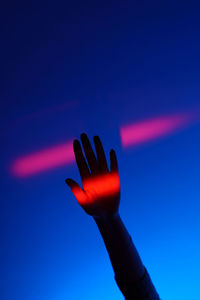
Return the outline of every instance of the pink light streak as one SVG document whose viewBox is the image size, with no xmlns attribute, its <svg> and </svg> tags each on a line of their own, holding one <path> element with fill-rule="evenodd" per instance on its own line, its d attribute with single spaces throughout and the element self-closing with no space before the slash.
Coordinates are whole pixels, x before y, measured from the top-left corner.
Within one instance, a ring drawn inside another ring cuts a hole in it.
<svg viewBox="0 0 200 300">
<path fill-rule="evenodd" d="M 25 177 L 29 176 L 61 166 L 73 163 L 75 159 L 73 149 L 73 141 L 59 145 L 33 153 L 15 160 L 11 167 L 11 172 L 14 176 L 19 177 Z"/>
<path fill-rule="evenodd" d="M 178 114 L 176 115 L 159 117 L 143 121 L 135 123 L 131 125 L 121 127 L 120 130 L 121 141 L 124 148 L 131 146 L 135 146 L 141 144 L 146 143 L 151 141 L 173 133 L 180 129 L 192 121 L 192 114 Z"/>
<path fill-rule="evenodd" d="M 132 146 L 135 146 L 155 140 L 162 137 L 176 132 L 187 125 L 198 119 L 199 121 L 200 114 L 190 113 L 186 113 L 184 114 L 179 114 L 173 115 L 154 118 L 131 124 L 132 125 L 122 126 L 120 129 L 120 133 L 122 145 L 124 148 Z M 66 143 L 38 151 L 34 153 L 16 159 L 11 166 L 11 173 L 16 177 L 26 177 L 65 165 L 67 165 L 75 162 L 75 158 L 73 150 L 73 141 L 71 141 Z"/>
</svg>

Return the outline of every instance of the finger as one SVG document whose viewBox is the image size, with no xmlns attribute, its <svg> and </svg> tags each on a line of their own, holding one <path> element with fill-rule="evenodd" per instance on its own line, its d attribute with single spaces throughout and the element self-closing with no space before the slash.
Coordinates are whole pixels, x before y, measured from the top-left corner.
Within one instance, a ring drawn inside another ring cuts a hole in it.
<svg viewBox="0 0 200 300">
<path fill-rule="evenodd" d="M 66 181 L 65 182 L 71 189 L 74 188 L 80 188 L 80 189 L 82 188 L 78 185 L 79 184 L 72 179 L 68 178 L 64 180 Z"/>
<path fill-rule="evenodd" d="M 79 183 L 77 183 L 73 180 L 69 178 L 65 180 L 66 184 L 70 187 L 72 192 L 80 204 L 82 204 L 85 200 L 86 196 L 84 192 L 78 184 Z"/>
<path fill-rule="evenodd" d="M 82 181 L 87 178 L 90 177 L 90 172 L 84 156 L 82 150 L 80 143 L 78 140 L 74 140 L 73 146 L 74 150 L 74 154 L 75 154 L 76 161 L 79 171 Z"/>
<path fill-rule="evenodd" d="M 118 164 L 116 154 L 114 150 L 112 149 L 111 148 L 110 155 L 110 169 L 111 173 L 116 172 L 118 172 Z"/>
<path fill-rule="evenodd" d="M 97 155 L 97 159 L 99 166 L 100 170 L 104 172 L 108 172 L 109 171 L 108 169 L 105 153 L 100 139 L 99 136 L 94 136 L 93 140 L 94 140 L 95 147 Z"/>
<path fill-rule="evenodd" d="M 98 173 L 98 167 L 97 160 L 93 151 L 92 147 L 88 138 L 86 134 L 84 133 L 82 134 L 81 135 L 81 139 L 83 146 L 86 157 L 92 174 L 94 174 Z"/>
</svg>

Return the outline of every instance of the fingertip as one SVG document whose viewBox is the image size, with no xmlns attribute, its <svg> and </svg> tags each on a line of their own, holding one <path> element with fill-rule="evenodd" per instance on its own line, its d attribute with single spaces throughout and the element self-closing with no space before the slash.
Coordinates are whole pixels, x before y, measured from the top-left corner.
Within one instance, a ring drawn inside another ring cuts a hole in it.
<svg viewBox="0 0 200 300">
<path fill-rule="evenodd" d="M 79 145 L 79 143 L 78 139 L 74 139 L 73 142 L 73 146 L 75 146 L 75 147 Z"/>
<path fill-rule="evenodd" d="M 81 140 L 87 138 L 87 134 L 83 132 L 80 136 Z"/>
<path fill-rule="evenodd" d="M 113 149 L 111 149 L 110 152 L 110 154 L 113 154 L 111 155 L 115 154 L 115 150 Z"/>
<path fill-rule="evenodd" d="M 65 183 L 69 186 L 71 181 L 68 177 L 66 180 L 65 178 Z"/>
<path fill-rule="evenodd" d="M 95 135 L 93 138 L 94 142 L 96 140 L 97 141 L 101 140 L 100 139 L 98 135 Z"/>
</svg>

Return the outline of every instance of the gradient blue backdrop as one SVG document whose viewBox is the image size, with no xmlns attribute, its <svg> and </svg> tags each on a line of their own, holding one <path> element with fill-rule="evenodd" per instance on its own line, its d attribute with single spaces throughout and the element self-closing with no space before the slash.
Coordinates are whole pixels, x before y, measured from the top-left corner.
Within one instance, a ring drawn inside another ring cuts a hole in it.
<svg viewBox="0 0 200 300">
<path fill-rule="evenodd" d="M 1 88 L 0 92 L 1 108 L 1 171 L 0 228 L 1 236 L 0 259 L 0 299 L 5 300 L 124 299 L 114 281 L 114 275 L 101 237 L 93 220 L 83 212 L 63 180 L 69 176 L 80 182 L 78 170 L 75 164 L 61 167 L 23 179 L 13 177 L 9 172 L 9 165 L 18 157 L 68 141 L 86 131 L 91 139 L 96 134 L 100 134 L 107 156 L 112 146 L 117 152 L 122 189 L 120 212 L 162 299 L 179 300 L 200 299 L 199 277 L 200 229 L 199 213 L 200 186 L 199 181 L 200 159 L 200 125 L 197 123 L 177 133 L 141 146 L 123 149 L 120 139 L 120 127 L 142 120 L 168 114 L 196 110 L 200 104 L 200 6 L 197 1 L 96 1 L 88 2 L 82 1 L 46 3 L 16 2 L 4 4 L 0 11 L 1 33 Z"/>
</svg>

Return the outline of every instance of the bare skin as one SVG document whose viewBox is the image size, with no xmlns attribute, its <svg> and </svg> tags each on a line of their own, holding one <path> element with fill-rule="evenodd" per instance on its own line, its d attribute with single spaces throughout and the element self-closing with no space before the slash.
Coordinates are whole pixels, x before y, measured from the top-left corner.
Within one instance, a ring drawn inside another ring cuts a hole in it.
<svg viewBox="0 0 200 300">
<path fill-rule="evenodd" d="M 97 136 L 94 137 L 94 143 L 96 151 L 96 157 L 93 151 L 92 147 L 86 134 L 82 134 L 81 139 L 88 165 L 87 164 L 79 141 L 75 139 L 73 144 L 76 161 L 82 181 L 82 189 L 73 179 L 66 179 L 66 183 L 70 186 L 78 202 L 81 206 L 86 212 L 88 214 L 94 217 L 103 217 L 109 214 L 112 215 L 116 214 L 118 211 L 120 199 L 120 181 L 119 177 L 117 160 L 115 152 L 113 149 L 110 152 L 110 171 L 109 171 L 103 147 L 99 137 Z"/>
<path fill-rule="evenodd" d="M 77 200 L 80 205 L 88 215 L 92 216 L 97 225 L 107 250 L 115 275 L 115 280 L 126 300 L 135 299 L 150 299 L 161 300 L 155 289 L 148 273 L 142 262 L 132 239 L 123 223 L 119 214 L 120 190 L 120 182 L 116 155 L 113 149 L 110 152 L 110 169 L 109 171 L 103 147 L 98 136 L 94 136 L 94 143 L 96 151 L 96 156 L 93 150 L 89 140 L 86 134 L 81 134 L 81 140 L 85 155 L 84 156 L 80 142 L 75 139 L 73 144 L 76 161 L 82 181 L 82 187 L 72 179 L 66 179 L 66 183 L 71 189 Z"/>
<path fill-rule="evenodd" d="M 73 147 L 77 165 L 80 173 L 83 188 L 81 188 L 77 182 L 70 178 L 66 179 L 66 183 L 71 189 L 81 207 L 85 210 L 85 212 L 93 217 L 98 227 L 103 239 L 111 261 L 115 275 L 121 274 L 128 280 L 138 281 L 144 274 L 144 268 L 142 262 L 129 234 L 124 225 L 119 214 L 120 190 L 120 183 L 116 153 L 113 149 L 110 152 L 110 169 L 109 171 L 103 147 L 99 137 L 97 136 L 94 137 L 94 143 L 96 151 L 96 155 L 95 155 L 87 135 L 83 133 L 81 136 L 81 140 L 86 158 L 85 158 L 79 141 L 74 139 Z"/>
</svg>

